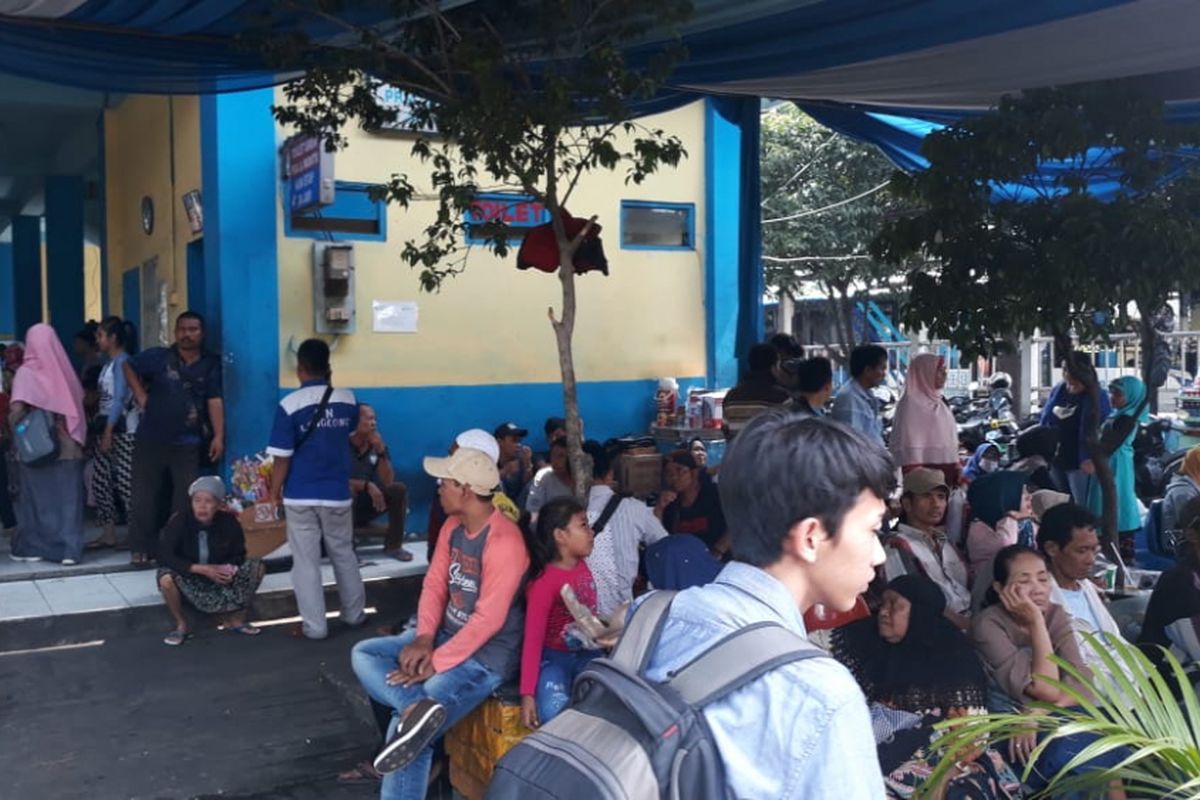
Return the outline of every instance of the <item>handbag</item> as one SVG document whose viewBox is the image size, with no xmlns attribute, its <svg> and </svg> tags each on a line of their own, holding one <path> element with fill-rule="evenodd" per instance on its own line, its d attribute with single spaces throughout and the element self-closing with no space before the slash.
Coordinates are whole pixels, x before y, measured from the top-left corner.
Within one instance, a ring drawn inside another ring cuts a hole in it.
<svg viewBox="0 0 1200 800">
<path fill-rule="evenodd" d="M 28 467 L 36 467 L 53 463 L 59 457 L 59 443 L 54 418 L 48 411 L 34 408 L 14 425 L 14 439 L 17 461 Z"/>
</svg>

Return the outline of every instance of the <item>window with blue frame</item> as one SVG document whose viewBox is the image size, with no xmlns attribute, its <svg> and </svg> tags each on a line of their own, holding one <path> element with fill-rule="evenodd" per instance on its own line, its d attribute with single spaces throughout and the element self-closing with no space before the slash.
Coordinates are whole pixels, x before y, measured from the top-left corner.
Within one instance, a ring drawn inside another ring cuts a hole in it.
<svg viewBox="0 0 1200 800">
<path fill-rule="evenodd" d="M 695 246 L 695 205 L 690 203 L 673 203 L 623 200 L 621 204 L 620 235 L 622 249 L 681 250 L 693 250 Z"/>
<path fill-rule="evenodd" d="M 507 240 L 510 245 L 521 242 L 528 231 L 550 222 L 550 215 L 543 205 L 527 195 L 512 193 L 495 192 L 478 194 L 463 219 L 467 223 L 466 243 L 474 245 L 486 244 L 487 239 L 485 226 L 491 222 L 502 221 L 507 225 L 508 235 Z"/>
<path fill-rule="evenodd" d="M 337 181 L 335 185 L 334 202 L 330 205 L 303 212 L 285 214 L 285 235 L 292 237 L 303 237 L 319 239 L 335 238 L 341 240 L 387 241 L 387 205 L 385 201 L 372 199 L 369 193 L 374 185 L 365 183 Z"/>
</svg>

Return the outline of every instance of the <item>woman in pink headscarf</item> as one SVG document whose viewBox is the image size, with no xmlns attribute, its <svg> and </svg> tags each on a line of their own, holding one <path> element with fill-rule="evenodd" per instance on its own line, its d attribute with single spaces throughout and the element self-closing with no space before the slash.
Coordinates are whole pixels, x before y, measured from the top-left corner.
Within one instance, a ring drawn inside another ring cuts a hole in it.
<svg viewBox="0 0 1200 800">
<path fill-rule="evenodd" d="M 9 420 L 14 429 L 26 416 L 39 410 L 51 415 L 57 435 L 58 455 L 53 461 L 35 466 L 19 465 L 20 495 L 16 506 L 18 526 L 12 545 L 12 558 L 21 561 L 56 561 L 66 565 L 78 564 L 83 552 L 83 446 L 86 434 L 82 387 L 54 329 L 45 324 L 36 324 L 26 333 L 24 361 L 14 375 Z"/>
<path fill-rule="evenodd" d="M 942 470 L 949 486 L 957 486 L 960 469 L 957 427 L 953 414 L 943 399 L 942 392 L 948 375 L 944 358 L 935 354 L 926 353 L 915 356 L 909 364 L 904 391 L 897 404 L 890 440 L 890 449 L 897 463 L 906 471 L 922 466 Z"/>
</svg>

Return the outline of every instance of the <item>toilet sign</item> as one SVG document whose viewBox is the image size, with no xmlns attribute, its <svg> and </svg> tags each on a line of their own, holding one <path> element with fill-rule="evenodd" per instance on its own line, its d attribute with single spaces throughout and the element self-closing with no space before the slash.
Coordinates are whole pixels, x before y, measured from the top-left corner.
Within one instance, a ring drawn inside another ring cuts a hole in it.
<svg viewBox="0 0 1200 800">
<path fill-rule="evenodd" d="M 333 153 L 327 152 L 318 136 L 300 135 L 291 138 L 284 145 L 285 176 L 288 180 L 289 209 L 293 213 L 303 212 L 317 207 L 331 205 L 334 201 L 334 166 Z"/>
</svg>

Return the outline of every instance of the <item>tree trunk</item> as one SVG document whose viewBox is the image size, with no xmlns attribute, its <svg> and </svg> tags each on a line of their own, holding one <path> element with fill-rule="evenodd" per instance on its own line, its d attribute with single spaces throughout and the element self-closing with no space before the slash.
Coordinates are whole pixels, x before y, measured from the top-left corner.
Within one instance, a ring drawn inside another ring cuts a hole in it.
<svg viewBox="0 0 1200 800">
<path fill-rule="evenodd" d="M 1149 400 L 1148 410 L 1152 413 L 1158 413 L 1158 394 L 1157 387 L 1152 386 L 1151 379 L 1156 353 L 1157 337 L 1152 318 L 1147 311 L 1148 306 L 1139 302 L 1138 307 L 1140 316 L 1139 325 L 1141 370 L 1140 375 L 1145 386 Z"/>
<path fill-rule="evenodd" d="M 1090 412 L 1081 422 L 1085 427 L 1088 446 L 1094 467 L 1093 479 L 1099 482 L 1103 508 L 1101 516 L 1102 546 L 1109 560 L 1118 566 L 1117 583 L 1121 586 L 1128 584 L 1128 577 L 1119 554 L 1119 533 L 1117 529 L 1117 500 L 1114 476 L 1108 456 L 1100 450 L 1099 436 L 1101 421 L 1099 415 L 1101 387 L 1094 371 L 1089 371 L 1087 375 L 1077 377 L 1082 379 L 1090 400 Z M 1056 346 L 1062 354 L 1064 365 L 1071 363 L 1074 350 L 1071 335 L 1059 330 L 1053 330 Z"/>
<path fill-rule="evenodd" d="M 594 222 L 589 222 L 582 232 L 572 240 L 567 235 L 557 194 L 557 179 L 555 153 L 559 137 L 557 132 L 548 130 L 545 135 L 547 154 L 547 180 L 546 207 L 550 214 L 560 259 L 558 272 L 563 294 L 563 302 L 560 318 L 555 319 L 553 308 L 549 309 L 549 317 L 556 339 L 562 383 L 564 412 L 567 428 L 568 455 L 576 498 L 585 506 L 592 479 L 592 461 L 582 449 L 582 422 L 578 404 L 576 375 L 573 360 L 573 337 L 576 313 L 576 288 L 573 256 L 579 244 Z"/>
</svg>

